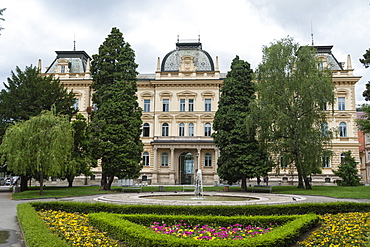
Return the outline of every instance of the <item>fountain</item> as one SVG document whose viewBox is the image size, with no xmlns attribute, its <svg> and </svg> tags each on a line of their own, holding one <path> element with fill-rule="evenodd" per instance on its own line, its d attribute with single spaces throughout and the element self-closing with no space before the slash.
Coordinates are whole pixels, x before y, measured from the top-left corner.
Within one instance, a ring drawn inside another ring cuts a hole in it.
<svg viewBox="0 0 370 247">
<path fill-rule="evenodd" d="M 201 169 L 198 169 L 196 174 L 195 185 L 195 191 L 194 191 L 196 199 L 197 198 L 202 198 L 203 196 L 203 189 L 202 178 L 202 174 Z"/>
</svg>

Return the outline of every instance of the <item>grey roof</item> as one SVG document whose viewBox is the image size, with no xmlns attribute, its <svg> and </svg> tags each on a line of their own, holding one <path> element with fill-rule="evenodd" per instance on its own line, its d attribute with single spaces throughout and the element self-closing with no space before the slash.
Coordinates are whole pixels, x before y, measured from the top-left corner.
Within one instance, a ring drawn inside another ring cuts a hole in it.
<svg viewBox="0 0 370 247">
<path fill-rule="evenodd" d="M 203 50 L 200 42 L 193 42 L 189 43 L 183 42 L 177 42 L 176 45 L 176 49 L 168 53 L 164 58 L 162 62 L 161 68 L 161 72 L 174 72 L 178 71 L 182 61 L 181 57 L 188 55 L 194 57 L 194 64 L 198 71 L 214 71 L 214 65 L 213 61 L 211 57 L 207 52 Z"/>
<path fill-rule="evenodd" d="M 45 73 L 56 73 L 57 71 L 58 63 L 58 59 L 64 58 L 68 60 L 69 61 L 68 65 L 69 69 L 69 73 L 84 73 L 86 72 L 86 68 L 87 60 L 89 59 L 91 60 L 90 56 L 84 51 L 56 51 L 57 55 L 56 59 L 55 59 L 46 71 Z"/>
<path fill-rule="evenodd" d="M 333 46 L 332 45 L 330 46 L 314 46 L 317 50 L 317 54 L 319 55 L 323 55 L 327 57 L 327 63 L 331 70 L 343 70 L 341 63 L 340 64 L 332 53 L 331 50 Z"/>
</svg>

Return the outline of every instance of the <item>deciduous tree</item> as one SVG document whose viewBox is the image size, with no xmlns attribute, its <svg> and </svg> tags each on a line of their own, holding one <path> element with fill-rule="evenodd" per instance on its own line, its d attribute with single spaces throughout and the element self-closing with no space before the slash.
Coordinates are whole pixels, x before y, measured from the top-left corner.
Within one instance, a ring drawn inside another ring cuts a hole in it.
<svg viewBox="0 0 370 247">
<path fill-rule="evenodd" d="M 255 93 L 254 84 L 252 81 L 252 76 L 253 72 L 248 62 L 241 60 L 237 56 L 232 60 L 231 69 L 228 73 L 221 89 L 221 95 L 217 111 L 215 115 L 213 127 L 215 131 L 212 136 L 216 145 L 220 151 L 220 156 L 218 159 L 218 173 L 221 178 L 226 180 L 230 183 L 234 182 L 240 179 L 242 180 L 242 189 L 246 190 L 246 178 L 252 178 L 258 176 L 264 176 L 271 169 L 267 157 L 267 153 L 255 138 L 255 130 L 256 126 L 251 126 L 247 129 L 245 121 L 246 117 L 249 113 L 249 105 L 255 98 Z"/>
<path fill-rule="evenodd" d="M 331 79 L 331 72 L 327 68 L 319 69 L 314 47 L 305 46 L 301 47 L 291 38 L 286 38 L 274 42 L 269 46 L 263 47 L 263 59 L 256 72 L 257 76 L 257 99 L 251 106 L 251 114 L 247 122 L 249 126 L 258 124 L 258 137 L 269 145 L 269 151 L 279 157 L 281 153 L 287 154 L 297 170 L 299 179 L 298 187 L 310 189 L 309 175 L 318 171 L 321 167 L 323 154 L 330 148 L 332 134 L 326 127 L 327 115 L 331 111 L 322 111 L 326 105 L 334 105 L 334 85 Z"/>
<path fill-rule="evenodd" d="M 138 105 L 137 100 L 136 70 L 135 55 L 129 44 L 125 42 L 122 33 L 116 28 L 112 28 L 111 32 L 103 43 L 99 48 L 99 53 L 93 56 L 92 66 L 91 66 L 93 81 L 92 88 L 94 89 L 93 100 L 97 110 L 92 113 L 92 122 L 91 129 L 96 141 L 97 146 L 95 154 L 101 161 L 102 172 L 101 189 L 105 190 L 109 190 L 115 176 L 122 178 L 137 178 L 142 167 L 141 162 L 141 154 L 143 149 L 143 145 L 140 138 L 142 121 L 141 120 L 141 109 Z"/>
<path fill-rule="evenodd" d="M 66 172 L 73 145 L 72 129 L 68 117 L 62 116 L 55 116 L 52 112 L 48 111 L 26 121 L 18 122 L 11 126 L 7 129 L 0 147 L 0 151 L 6 158 L 8 169 L 19 175 L 30 176 L 38 176 L 40 184 L 40 195 L 43 195 L 43 181 L 45 176 L 59 176 Z"/>
</svg>

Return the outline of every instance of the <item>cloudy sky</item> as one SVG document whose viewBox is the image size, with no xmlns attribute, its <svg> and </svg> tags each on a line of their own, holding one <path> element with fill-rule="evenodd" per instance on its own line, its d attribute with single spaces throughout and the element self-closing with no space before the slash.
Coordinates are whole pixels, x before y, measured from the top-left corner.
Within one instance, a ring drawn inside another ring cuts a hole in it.
<svg viewBox="0 0 370 247">
<path fill-rule="evenodd" d="M 313 30 L 315 45 L 334 45 L 333 52 L 339 62 L 347 62 L 347 54 L 351 55 L 355 75 L 364 76 L 356 86 L 357 103 L 363 103 L 362 91 L 370 77 L 370 68 L 366 70 L 358 60 L 370 46 L 370 4 L 370 0 L 215 0 L 66 0 L 62 1 L 44 0 L 0 0 L 0 9 L 6 8 L 2 17 L 6 21 L 0 21 L 0 26 L 6 28 L 0 32 L 0 89 L 17 65 L 23 70 L 25 66 L 36 65 L 41 58 L 43 67 L 49 66 L 56 56 L 55 51 L 73 50 L 74 40 L 76 41 L 76 50 L 84 50 L 91 56 L 97 53 L 98 48 L 110 32 L 112 27 L 118 27 L 123 34 L 126 42 L 130 43 L 136 54 L 136 61 L 139 65 L 138 72 L 143 73 L 155 73 L 157 57 L 163 58 L 168 52 L 174 49 L 178 34 L 180 39 L 197 39 L 199 34 L 204 49 L 214 58 L 219 56 L 221 72 L 227 72 L 234 57 L 238 55 L 256 68 L 261 61 L 261 47 L 275 40 L 290 36 L 302 45 L 311 44 L 311 30 Z"/>
</svg>

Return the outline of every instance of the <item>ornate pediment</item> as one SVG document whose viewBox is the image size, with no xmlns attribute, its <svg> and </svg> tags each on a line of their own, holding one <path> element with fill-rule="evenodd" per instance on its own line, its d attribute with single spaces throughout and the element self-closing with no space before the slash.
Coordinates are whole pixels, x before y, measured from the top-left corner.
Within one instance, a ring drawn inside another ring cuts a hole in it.
<svg viewBox="0 0 370 247">
<path fill-rule="evenodd" d="M 188 55 L 184 55 L 186 56 L 181 57 L 181 63 L 179 68 L 179 72 L 188 73 L 195 72 L 197 68 L 196 67 L 194 63 L 194 57 Z"/>
<path fill-rule="evenodd" d="M 158 119 L 161 120 L 170 120 L 174 117 L 172 115 L 168 114 L 160 114 L 159 116 L 158 114 Z"/>
<path fill-rule="evenodd" d="M 197 93 L 187 90 L 181 92 L 179 92 L 176 94 L 180 99 L 180 97 L 183 98 L 195 98 L 197 97 Z"/>
<path fill-rule="evenodd" d="M 143 98 L 153 98 L 153 93 L 146 91 L 148 92 L 143 92 L 139 95 Z"/>
<path fill-rule="evenodd" d="M 201 93 L 202 97 L 203 98 L 214 98 L 215 94 L 213 91 L 205 91 Z"/>
<path fill-rule="evenodd" d="M 154 119 L 154 115 L 150 114 L 142 114 L 142 117 L 141 117 L 144 121 L 144 119 L 147 120 L 153 120 Z"/>
<path fill-rule="evenodd" d="M 338 113 L 333 116 L 336 118 L 352 118 L 352 115 L 348 113 L 342 112 L 340 113 Z"/>
<path fill-rule="evenodd" d="M 213 120 L 214 116 L 215 115 L 207 113 L 202 115 L 199 117 L 203 120 Z"/>
</svg>

